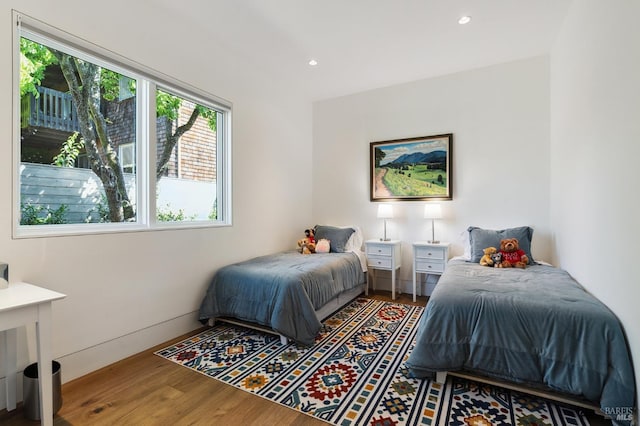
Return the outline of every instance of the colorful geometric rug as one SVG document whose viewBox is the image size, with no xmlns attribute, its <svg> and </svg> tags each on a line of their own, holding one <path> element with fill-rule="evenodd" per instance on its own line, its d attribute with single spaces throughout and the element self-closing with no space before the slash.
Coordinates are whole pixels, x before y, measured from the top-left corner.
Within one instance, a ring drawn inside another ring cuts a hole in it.
<svg viewBox="0 0 640 426">
<path fill-rule="evenodd" d="M 544 399 L 497 387 L 449 376 L 445 386 L 432 381 L 411 378 L 404 364 L 411 350 L 422 307 L 358 298 L 323 322 L 323 327 L 313 347 L 299 347 L 294 342 L 283 346 L 277 336 L 242 327 L 223 323 L 156 353 L 162 357 L 243 390 L 339 426 L 364 425 L 541 425 L 589 425 L 579 409 L 558 405 Z"/>
</svg>

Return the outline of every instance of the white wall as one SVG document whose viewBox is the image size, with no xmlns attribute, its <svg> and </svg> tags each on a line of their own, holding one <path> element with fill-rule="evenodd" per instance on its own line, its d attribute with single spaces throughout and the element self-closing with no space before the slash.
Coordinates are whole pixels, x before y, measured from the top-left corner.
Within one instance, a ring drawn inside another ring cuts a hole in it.
<svg viewBox="0 0 640 426">
<path fill-rule="evenodd" d="M 640 14 L 640 3 L 636 1 L 603 2 L 595 0 L 573 2 L 551 55 L 551 212 L 556 260 L 591 292 L 611 308 L 623 322 L 635 363 L 636 383 L 640 383 L 640 276 L 637 268 L 638 258 L 635 244 L 640 240 L 640 190 L 640 30 L 636 19 Z"/>
<path fill-rule="evenodd" d="M 453 255 L 463 254 L 460 232 L 472 225 L 495 229 L 514 226 L 527 225 L 534 227 L 533 254 L 536 259 L 549 259 L 551 254 L 551 233 L 549 225 L 549 97 L 548 60 L 546 56 L 494 66 L 318 102 L 313 104 L 313 222 L 344 224 L 355 223 L 362 227 L 366 238 L 379 238 L 382 234 L 382 221 L 376 219 L 377 204 L 369 201 L 369 142 L 453 132 L 453 201 L 442 202 L 445 219 L 436 222 L 436 235 L 438 239 L 451 242 Z M 391 238 L 402 240 L 403 259 L 400 274 L 403 286 L 408 290 L 412 272 L 411 242 L 430 239 L 431 223 L 422 218 L 424 202 L 405 202 L 394 204 L 396 217 L 388 222 L 388 233 Z"/>
<path fill-rule="evenodd" d="M 67 294 L 67 298 L 53 305 L 53 354 L 62 363 L 62 376 L 65 381 L 167 340 L 199 326 L 195 313 L 214 269 L 231 262 L 257 255 L 293 247 L 308 223 L 305 219 L 311 217 L 311 176 L 300 171 L 300 160 L 311 158 L 311 105 L 298 97 L 296 88 L 253 63 L 253 59 L 233 51 L 234 41 L 222 32 L 216 35 L 216 24 L 222 17 L 211 17 L 207 27 L 188 21 L 159 4 L 150 13 L 146 2 L 114 0 L 104 7 L 99 5 L 88 7 L 86 1 L 9 0 L 0 5 L 0 72 L 4 77 L 0 82 L 0 199 L 5 200 L 0 206 L 0 260 L 10 263 L 10 281 L 23 280 Z M 17 141 L 12 139 L 12 76 L 11 7 L 147 66 L 233 102 L 233 226 L 222 228 L 13 240 L 11 235 L 12 147 Z M 32 332 L 20 331 L 20 368 L 35 359 L 26 339 Z M 225 5 L 218 8 L 223 16 Z"/>
</svg>

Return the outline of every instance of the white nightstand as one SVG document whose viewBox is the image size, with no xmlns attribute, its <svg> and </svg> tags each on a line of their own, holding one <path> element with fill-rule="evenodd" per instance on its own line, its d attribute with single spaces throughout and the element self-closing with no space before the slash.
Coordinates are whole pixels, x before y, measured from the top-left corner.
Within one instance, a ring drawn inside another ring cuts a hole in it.
<svg viewBox="0 0 640 426">
<path fill-rule="evenodd" d="M 423 273 L 427 274 L 440 275 L 444 272 L 448 259 L 449 243 L 445 242 L 438 243 L 416 242 L 413 245 L 413 301 L 416 302 L 416 277 L 418 273 Z"/>
<path fill-rule="evenodd" d="M 368 269 L 371 270 L 374 291 L 376 287 L 375 282 L 375 270 L 390 270 L 392 274 L 391 280 L 392 286 L 392 299 L 395 300 L 396 276 L 396 270 L 400 268 L 401 260 L 401 242 L 398 240 L 383 241 L 377 240 L 369 240 L 365 242 L 365 249 L 367 260 Z M 368 281 L 367 286 L 368 289 Z"/>
</svg>

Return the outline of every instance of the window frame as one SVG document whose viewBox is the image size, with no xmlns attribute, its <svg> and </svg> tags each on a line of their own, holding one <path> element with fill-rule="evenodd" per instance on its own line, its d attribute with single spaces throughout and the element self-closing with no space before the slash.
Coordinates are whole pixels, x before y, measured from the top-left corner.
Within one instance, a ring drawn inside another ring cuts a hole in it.
<svg viewBox="0 0 640 426">
<path fill-rule="evenodd" d="M 109 233 L 232 226 L 231 191 L 231 145 L 232 103 L 228 101 L 84 40 L 21 13 L 13 10 L 13 108 L 13 132 L 12 136 L 13 152 L 12 219 L 13 239 L 22 238 Z M 50 47 L 59 48 L 72 55 L 125 75 L 136 80 L 136 142 L 135 146 L 136 194 L 136 222 L 59 224 L 41 225 L 20 225 L 20 179 L 21 159 L 20 128 L 20 40 L 22 36 Z M 156 218 L 156 109 L 155 98 L 156 88 L 167 90 L 194 101 L 218 112 L 216 147 L 216 180 L 217 220 L 200 220 L 173 222 L 159 222 Z"/>
</svg>

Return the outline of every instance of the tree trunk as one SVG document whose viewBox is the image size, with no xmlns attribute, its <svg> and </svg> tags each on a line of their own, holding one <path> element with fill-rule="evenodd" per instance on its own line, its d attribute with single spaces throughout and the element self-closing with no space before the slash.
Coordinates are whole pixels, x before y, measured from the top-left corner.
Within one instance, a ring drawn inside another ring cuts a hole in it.
<svg viewBox="0 0 640 426">
<path fill-rule="evenodd" d="M 108 135 L 106 121 L 100 110 L 101 95 L 100 90 L 100 69 L 97 65 L 74 58 L 68 55 L 57 51 L 53 51 L 59 63 L 70 90 L 76 108 L 81 134 L 85 142 L 85 146 L 89 159 L 91 169 L 99 178 L 103 185 L 109 209 L 109 221 L 114 222 L 121 222 L 135 218 L 135 213 L 127 195 L 123 173 Z"/>
<path fill-rule="evenodd" d="M 167 141 L 163 148 L 160 158 L 158 160 L 156 168 L 156 179 L 158 182 L 161 178 L 169 160 L 172 152 L 174 148 L 183 134 L 190 130 L 195 123 L 200 113 L 199 112 L 198 108 L 194 108 L 188 121 L 184 124 L 178 127 L 174 133 L 167 136 Z"/>
</svg>

